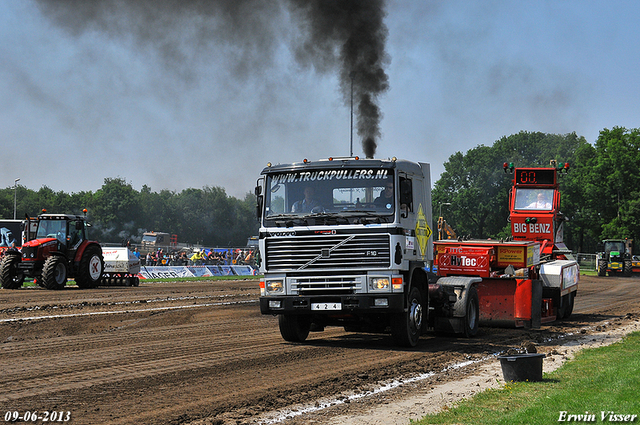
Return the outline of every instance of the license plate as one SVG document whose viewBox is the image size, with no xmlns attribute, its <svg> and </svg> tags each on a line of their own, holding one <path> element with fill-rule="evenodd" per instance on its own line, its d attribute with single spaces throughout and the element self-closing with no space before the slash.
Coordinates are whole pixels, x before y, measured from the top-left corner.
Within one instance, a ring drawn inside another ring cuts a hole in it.
<svg viewBox="0 0 640 425">
<path fill-rule="evenodd" d="M 339 310 L 343 309 L 341 303 L 312 303 L 311 306 L 311 310 L 318 311 L 331 311 Z"/>
</svg>

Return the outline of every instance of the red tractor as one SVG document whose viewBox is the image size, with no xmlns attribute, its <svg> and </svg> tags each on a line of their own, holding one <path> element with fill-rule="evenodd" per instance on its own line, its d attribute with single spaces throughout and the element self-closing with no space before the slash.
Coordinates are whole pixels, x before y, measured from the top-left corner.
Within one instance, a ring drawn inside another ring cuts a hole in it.
<svg viewBox="0 0 640 425">
<path fill-rule="evenodd" d="M 91 288 L 99 285 L 104 271 L 104 263 L 101 246 L 97 242 L 87 240 L 86 235 L 87 222 L 85 216 L 61 214 L 40 214 L 37 219 L 37 227 L 35 238 L 24 243 L 20 251 L 13 249 L 7 250 L 0 264 L 0 283 L 4 289 L 16 289 L 21 287 L 25 277 L 32 277 L 38 285 L 48 289 L 62 289 L 66 284 L 67 278 L 74 278 L 79 288 Z M 26 226 L 30 226 L 33 219 L 27 219 Z"/>
</svg>

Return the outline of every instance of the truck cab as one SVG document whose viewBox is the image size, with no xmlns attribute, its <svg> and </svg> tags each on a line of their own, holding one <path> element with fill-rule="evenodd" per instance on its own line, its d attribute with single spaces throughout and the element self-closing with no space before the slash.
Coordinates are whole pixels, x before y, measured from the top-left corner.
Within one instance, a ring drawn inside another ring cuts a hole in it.
<svg viewBox="0 0 640 425">
<path fill-rule="evenodd" d="M 433 259 L 431 221 L 430 164 L 391 159 L 361 159 L 353 157 L 320 160 L 278 165 L 269 164 L 262 172 L 256 188 L 258 218 L 260 222 L 259 246 L 263 279 L 260 283 L 260 307 L 262 313 L 278 315 L 281 334 L 285 340 L 299 342 L 305 340 L 310 330 L 323 330 L 325 326 L 341 326 L 354 330 L 383 331 L 389 327 L 396 340 L 403 345 L 415 345 L 426 320 L 428 291 L 428 278 L 424 267 L 430 265 Z"/>
</svg>

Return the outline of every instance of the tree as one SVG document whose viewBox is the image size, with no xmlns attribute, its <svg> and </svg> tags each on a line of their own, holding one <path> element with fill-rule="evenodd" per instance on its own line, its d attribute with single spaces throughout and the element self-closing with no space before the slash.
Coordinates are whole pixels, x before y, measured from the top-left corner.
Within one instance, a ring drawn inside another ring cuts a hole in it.
<svg viewBox="0 0 640 425">
<path fill-rule="evenodd" d="M 633 238 L 637 240 L 640 234 L 640 129 L 634 129 L 628 130 L 622 127 L 615 127 L 611 130 L 605 129 L 601 131 L 595 145 L 595 154 L 591 157 L 581 176 L 586 187 L 583 197 L 585 202 L 591 209 L 593 216 L 593 233 L 599 233 L 599 239 L 614 238 Z"/>
<path fill-rule="evenodd" d="M 100 236 L 94 233 L 94 237 L 99 237 L 106 241 L 113 242 L 120 241 L 128 238 L 132 230 L 136 228 L 136 223 L 140 217 L 140 212 L 138 200 L 138 193 L 133 189 L 132 185 L 121 178 L 105 178 L 103 186 L 94 194 L 90 215 L 94 229 L 100 232 Z"/>
<path fill-rule="evenodd" d="M 503 164 L 512 162 L 518 167 L 548 167 L 550 160 L 555 159 L 561 162 L 571 162 L 581 146 L 588 145 L 585 139 L 573 133 L 562 135 L 522 132 L 497 140 L 492 147 L 481 145 L 470 150 L 465 154 L 456 151 L 445 164 L 445 171 L 435 184 L 432 200 L 433 210 L 438 211 L 441 203 L 452 203 L 447 209 L 447 220 L 459 235 L 468 235 L 475 238 L 502 238 L 510 235 L 510 228 L 507 221 L 509 213 L 508 206 L 508 195 L 512 182 L 512 175 L 503 173 Z"/>
</svg>

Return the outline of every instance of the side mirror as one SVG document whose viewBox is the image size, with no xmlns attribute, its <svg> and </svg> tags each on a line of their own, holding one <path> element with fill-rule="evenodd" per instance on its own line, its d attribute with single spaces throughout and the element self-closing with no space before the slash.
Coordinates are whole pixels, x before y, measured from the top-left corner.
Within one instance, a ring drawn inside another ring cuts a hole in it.
<svg viewBox="0 0 640 425">
<path fill-rule="evenodd" d="M 256 199 L 256 218 L 259 222 L 260 221 L 262 210 L 263 205 L 263 201 L 264 197 L 262 195 L 258 195 Z"/>
</svg>

